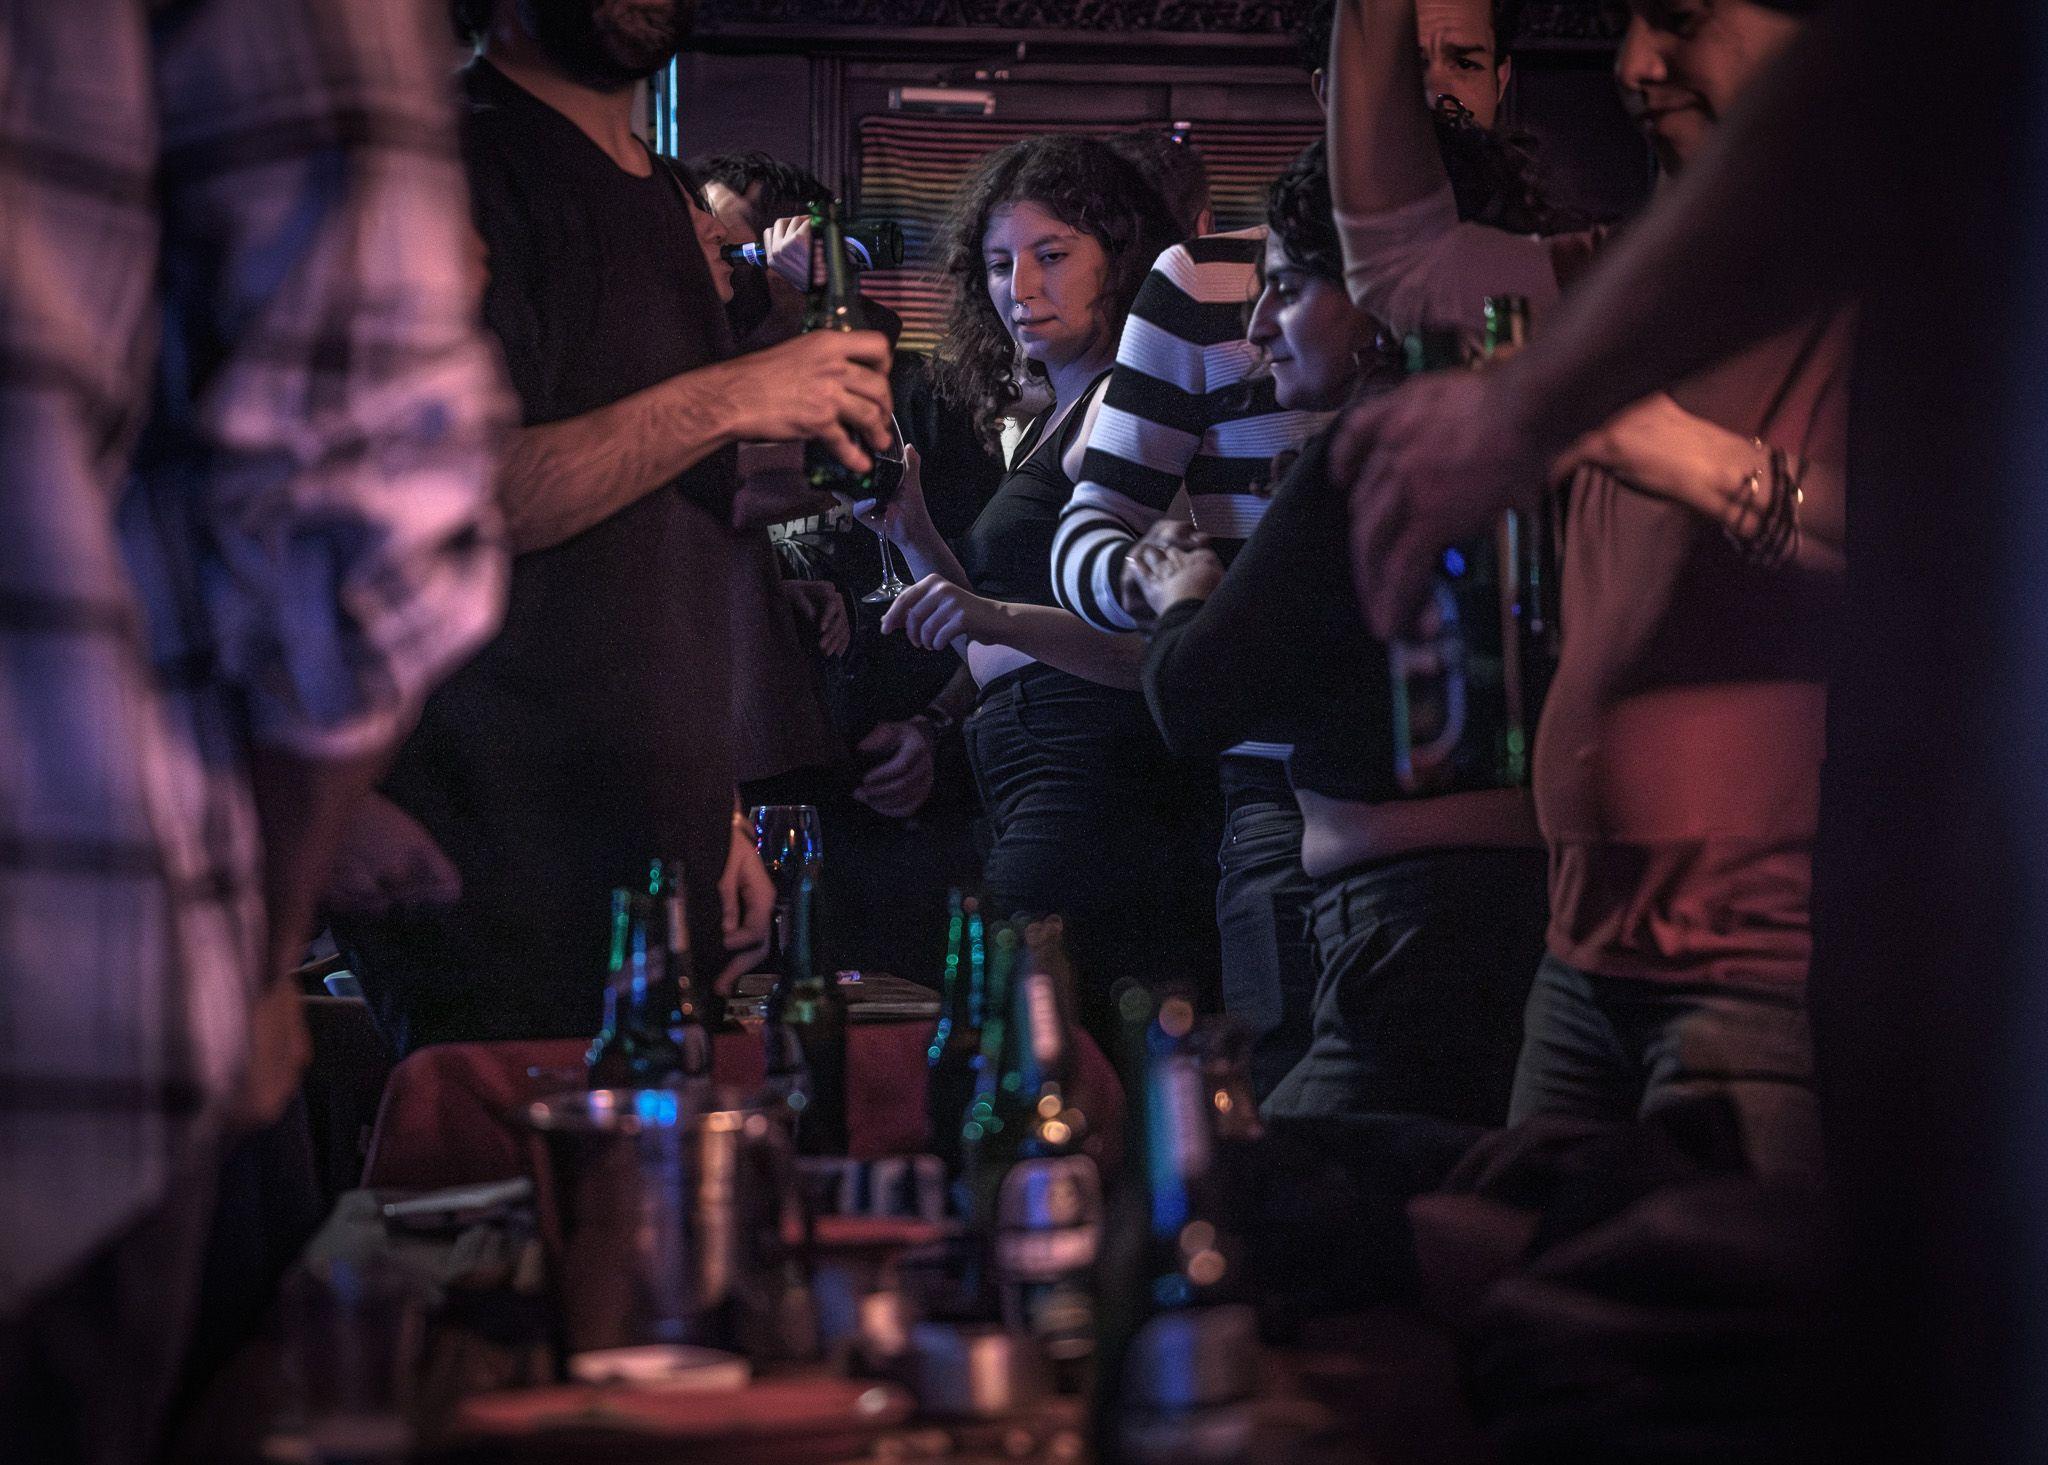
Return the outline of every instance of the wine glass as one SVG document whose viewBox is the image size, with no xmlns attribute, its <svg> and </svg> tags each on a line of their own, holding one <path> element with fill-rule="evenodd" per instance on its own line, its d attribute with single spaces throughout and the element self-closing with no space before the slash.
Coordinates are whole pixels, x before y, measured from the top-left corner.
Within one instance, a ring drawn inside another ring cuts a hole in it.
<svg viewBox="0 0 2048 1465">
<path fill-rule="evenodd" d="M 878 512 L 885 509 L 901 486 L 906 472 L 905 441 L 900 425 L 892 413 L 891 420 L 892 442 L 888 450 L 873 452 L 872 497 Z M 876 588 L 860 598 L 863 604 L 889 604 L 909 588 L 908 583 L 897 576 L 892 545 L 886 533 L 879 526 L 871 525 L 878 537 L 884 572 L 883 582 Z"/>
<path fill-rule="evenodd" d="M 775 886 L 774 941 L 776 963 L 779 968 L 785 952 L 797 900 L 809 898 L 822 871 L 823 839 L 818 807 L 802 803 L 754 806 L 751 813 L 756 847 Z"/>
</svg>

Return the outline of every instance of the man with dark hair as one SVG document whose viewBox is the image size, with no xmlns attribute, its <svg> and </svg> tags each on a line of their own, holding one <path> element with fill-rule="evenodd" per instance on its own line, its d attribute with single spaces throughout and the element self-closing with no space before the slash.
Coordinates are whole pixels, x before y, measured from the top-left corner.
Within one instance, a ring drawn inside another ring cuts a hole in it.
<svg viewBox="0 0 2048 1465">
<path fill-rule="evenodd" d="M 692 160 L 689 166 L 704 188 L 706 200 L 734 238 L 760 239 L 772 222 L 805 214 L 813 205 L 831 196 L 831 190 L 812 173 L 756 149 L 716 154 Z"/>
<path fill-rule="evenodd" d="M 1523 0 L 1419 0 L 1418 31 L 1425 97 L 1435 106 L 1439 98 L 1451 97 L 1484 128 L 1494 128 L 1501 101 L 1512 78 L 1511 49 L 1519 31 Z M 1297 53 L 1320 102 L 1323 98 L 1334 11 L 1333 0 L 1310 0 L 1297 40 Z"/>
<path fill-rule="evenodd" d="M 1141 172 L 1165 201 L 1185 237 L 1191 238 L 1214 231 L 1214 220 L 1209 172 L 1199 149 L 1174 130 L 1147 127 L 1110 134 L 1103 140 Z"/>
<path fill-rule="evenodd" d="M 877 333 L 813 333 L 735 360 L 722 302 L 729 270 L 716 256 L 725 235 L 681 171 L 653 155 L 631 130 L 633 87 L 673 57 L 692 17 L 689 0 L 497 0 L 463 80 L 463 150 L 490 274 L 484 307 L 524 409 L 499 486 L 516 557 L 505 632 L 431 701 L 359 832 L 373 910 L 340 929 L 380 1020 L 404 1048 L 443 1039 L 586 1035 L 598 1024 L 607 896 L 658 855 L 682 860 L 695 950 L 705 969 L 741 970 L 763 946 L 772 891 L 735 809 L 729 590 L 735 528 L 735 443 L 818 439 L 857 469 L 888 436 L 887 342 Z"/>
</svg>

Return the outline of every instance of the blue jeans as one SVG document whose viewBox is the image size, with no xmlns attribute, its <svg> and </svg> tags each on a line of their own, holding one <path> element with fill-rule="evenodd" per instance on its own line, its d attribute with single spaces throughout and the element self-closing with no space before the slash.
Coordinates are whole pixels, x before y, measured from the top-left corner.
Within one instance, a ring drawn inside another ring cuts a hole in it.
<svg viewBox="0 0 2048 1465">
<path fill-rule="evenodd" d="M 1525 1021 L 1526 1039 L 1515 1077 L 1511 1122 L 1549 1114 L 1626 1123 L 1678 1102 L 1713 1094 L 1724 1095 L 1733 1108 L 1752 1167 L 1768 1173 L 1814 1173 L 1820 1165 L 1819 1119 L 1812 1083 L 1811 1042 L 1803 988 L 1773 989 L 1671 983 L 1595 975 L 1546 954 L 1530 991 Z"/>
<path fill-rule="evenodd" d="M 1221 766 L 1226 810 L 1216 893 L 1216 917 L 1221 947 L 1224 1010 L 1245 1025 L 1252 1039 L 1250 1061 L 1253 1090 L 1262 1101 L 1309 1049 L 1317 963 L 1307 923 L 1316 886 L 1299 864 L 1303 821 L 1281 765 L 1264 760 L 1225 757 Z"/>
<path fill-rule="evenodd" d="M 1522 1011 L 1547 919 L 1546 856 L 1541 849 L 1454 849 L 1396 857 L 1320 883 L 1311 918 L 1320 967 L 1310 1050 L 1273 1092 L 1264 1109 L 1273 1117 L 1298 1118 L 1406 1112 L 1466 1124 L 1496 1125 L 1505 1115 L 1521 1039 Z"/>
</svg>

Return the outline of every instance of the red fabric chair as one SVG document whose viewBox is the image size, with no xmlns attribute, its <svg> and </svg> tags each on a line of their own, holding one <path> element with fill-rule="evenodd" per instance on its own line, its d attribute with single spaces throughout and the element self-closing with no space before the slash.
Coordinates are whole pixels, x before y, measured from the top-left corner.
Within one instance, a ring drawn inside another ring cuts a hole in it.
<svg viewBox="0 0 2048 1465">
<path fill-rule="evenodd" d="M 527 1102 L 581 1084 L 586 1043 L 576 1040 L 435 1045 L 412 1054 L 393 1070 L 377 1119 L 363 1182 L 373 1188 L 425 1189 L 506 1179 L 527 1173 L 526 1152 L 515 1114 Z M 850 1152 L 858 1160 L 927 1150 L 925 1104 L 926 1050 L 933 1027 L 929 1022 L 857 1024 L 849 1028 L 848 1097 Z M 1099 1161 L 1112 1168 L 1121 1152 L 1122 1092 L 1112 1067 L 1087 1035 L 1080 1033 L 1075 1103 L 1089 1118 Z M 721 1035 L 714 1048 L 715 1072 L 719 1083 L 745 1089 L 758 1085 L 764 1070 L 759 1038 L 749 1032 Z"/>
</svg>

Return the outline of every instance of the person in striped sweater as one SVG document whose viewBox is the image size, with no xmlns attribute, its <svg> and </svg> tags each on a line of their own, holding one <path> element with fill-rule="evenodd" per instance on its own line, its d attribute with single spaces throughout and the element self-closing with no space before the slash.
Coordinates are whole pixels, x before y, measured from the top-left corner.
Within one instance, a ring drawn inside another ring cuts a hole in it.
<svg viewBox="0 0 2048 1465">
<path fill-rule="evenodd" d="M 1270 378 L 1257 374 L 1260 353 L 1244 339 L 1247 316 L 1258 293 L 1266 227 L 1200 234 L 1163 252 L 1138 292 L 1083 459 L 1080 481 L 1060 520 L 1053 547 L 1053 591 L 1060 604 L 1103 630 L 1130 631 L 1141 624 L 1120 600 L 1125 556 L 1138 538 L 1185 494 L 1193 519 L 1227 559 L 1250 533 L 1263 511 L 1275 456 L 1299 447 L 1324 422 L 1324 414 L 1280 409 Z M 1262 1098 L 1306 1050 L 1316 971 L 1305 925 L 1312 888 L 1299 863 L 1301 820 L 1286 778 L 1284 745 L 1246 744 L 1224 756 L 1218 769 L 1225 805 L 1216 905 L 1222 952 L 1224 1006 L 1253 1032 L 1253 1085 Z M 1327 51 L 1327 26 L 1321 44 L 1303 42 L 1308 55 Z"/>
</svg>

